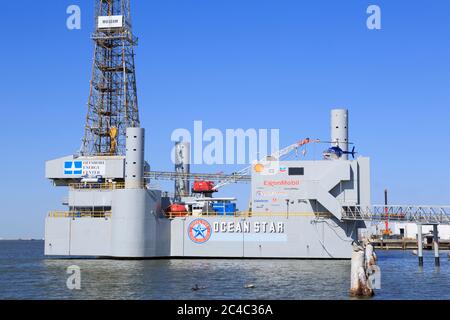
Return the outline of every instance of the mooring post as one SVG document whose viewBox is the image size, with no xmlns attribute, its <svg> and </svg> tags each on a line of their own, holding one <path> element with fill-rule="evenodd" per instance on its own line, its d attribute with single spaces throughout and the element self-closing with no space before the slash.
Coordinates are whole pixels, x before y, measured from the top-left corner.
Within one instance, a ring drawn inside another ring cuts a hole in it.
<svg viewBox="0 0 450 320">
<path fill-rule="evenodd" d="M 435 263 L 436 267 L 439 267 L 440 265 L 440 261 L 439 246 L 439 242 L 438 225 L 436 224 L 434 225 L 433 226 L 433 241 L 435 256 Z"/>
<path fill-rule="evenodd" d="M 374 294 L 374 290 L 370 286 L 366 271 L 366 262 L 365 260 L 366 252 L 364 247 L 354 243 L 351 264 L 351 284 L 350 295 L 353 297 L 372 297 Z M 373 257 L 373 264 L 375 260 Z"/>
<path fill-rule="evenodd" d="M 422 230 L 422 226 L 420 223 L 416 225 L 418 230 L 417 237 L 418 250 L 419 266 L 422 267 L 423 267 L 424 263 L 423 258 L 423 239 Z"/>
</svg>

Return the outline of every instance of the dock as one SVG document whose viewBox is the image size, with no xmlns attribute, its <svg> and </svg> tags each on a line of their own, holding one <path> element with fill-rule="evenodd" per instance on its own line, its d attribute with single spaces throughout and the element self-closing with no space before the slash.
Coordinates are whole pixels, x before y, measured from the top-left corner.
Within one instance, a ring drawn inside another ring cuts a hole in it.
<svg viewBox="0 0 450 320">
<path fill-rule="evenodd" d="M 374 247 L 379 250 L 418 250 L 418 243 L 416 239 L 374 239 L 370 240 Z M 450 250 L 450 240 L 439 240 L 439 250 Z M 433 250 L 433 243 L 424 243 L 423 248 L 425 250 Z"/>
</svg>

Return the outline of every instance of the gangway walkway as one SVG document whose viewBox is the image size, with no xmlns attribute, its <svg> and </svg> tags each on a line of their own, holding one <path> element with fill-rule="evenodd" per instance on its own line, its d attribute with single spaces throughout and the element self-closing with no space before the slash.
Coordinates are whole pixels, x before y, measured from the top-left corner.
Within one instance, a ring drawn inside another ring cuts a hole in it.
<svg viewBox="0 0 450 320">
<path fill-rule="evenodd" d="M 423 206 L 378 205 L 367 207 L 358 206 L 348 207 L 343 207 L 342 220 L 359 221 L 372 221 L 376 222 L 389 221 L 420 224 L 425 225 L 450 225 L 450 206 L 431 206 L 427 205 Z"/>
<path fill-rule="evenodd" d="M 439 240 L 438 225 L 450 225 L 450 206 L 434 206 L 430 205 L 418 206 L 408 206 L 376 205 L 375 206 L 365 207 L 360 206 L 346 207 L 342 208 L 342 220 L 353 221 L 377 222 L 388 221 L 410 223 L 415 223 L 417 227 L 418 255 L 419 261 L 419 266 L 423 266 L 424 262 L 423 255 L 423 240 L 422 225 L 433 225 L 433 244 L 435 255 L 435 262 L 436 268 L 440 266 Z"/>
</svg>

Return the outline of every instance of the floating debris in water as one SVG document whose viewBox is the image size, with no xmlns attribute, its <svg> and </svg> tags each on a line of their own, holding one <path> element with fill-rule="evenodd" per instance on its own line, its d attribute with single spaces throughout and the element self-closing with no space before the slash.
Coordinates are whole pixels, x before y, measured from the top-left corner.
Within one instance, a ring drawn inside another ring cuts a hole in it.
<svg viewBox="0 0 450 320">
<path fill-rule="evenodd" d="M 197 284 L 192 288 L 190 289 L 193 291 L 197 291 L 206 289 L 206 287 L 201 287 Z"/>
</svg>

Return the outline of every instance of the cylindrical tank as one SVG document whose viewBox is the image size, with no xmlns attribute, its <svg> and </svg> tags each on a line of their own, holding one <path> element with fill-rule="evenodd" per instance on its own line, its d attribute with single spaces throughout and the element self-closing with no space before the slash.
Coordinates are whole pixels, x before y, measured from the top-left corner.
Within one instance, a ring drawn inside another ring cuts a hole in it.
<svg viewBox="0 0 450 320">
<path fill-rule="evenodd" d="M 331 138 L 332 146 L 336 146 L 340 147 L 343 151 L 348 152 L 349 150 L 348 145 L 349 147 L 349 134 L 348 125 L 349 121 L 348 116 L 348 109 L 333 109 L 331 112 Z M 348 155 L 344 154 L 341 159 L 344 160 L 348 160 Z"/>
<path fill-rule="evenodd" d="M 145 133 L 145 129 L 141 128 L 128 128 L 126 134 L 126 155 L 125 178 L 125 189 L 139 189 L 143 188 L 143 180 L 145 160 L 144 159 L 144 151 Z"/>
<path fill-rule="evenodd" d="M 148 221 L 153 216 L 148 213 L 147 202 L 148 196 L 146 190 L 132 189 L 125 189 L 123 190 L 114 190 L 113 203 L 113 210 L 111 230 L 111 256 L 119 258 L 142 258 L 147 256 L 146 247 L 150 246 L 147 239 L 155 236 L 149 228 L 150 224 Z"/>
<path fill-rule="evenodd" d="M 190 151 L 191 145 L 187 142 L 177 142 L 175 145 L 175 172 L 182 174 L 190 174 Z M 175 201 L 181 201 L 181 197 L 185 196 L 189 196 L 190 190 L 190 185 L 189 180 L 186 176 L 186 178 L 179 178 L 175 180 Z"/>
</svg>

